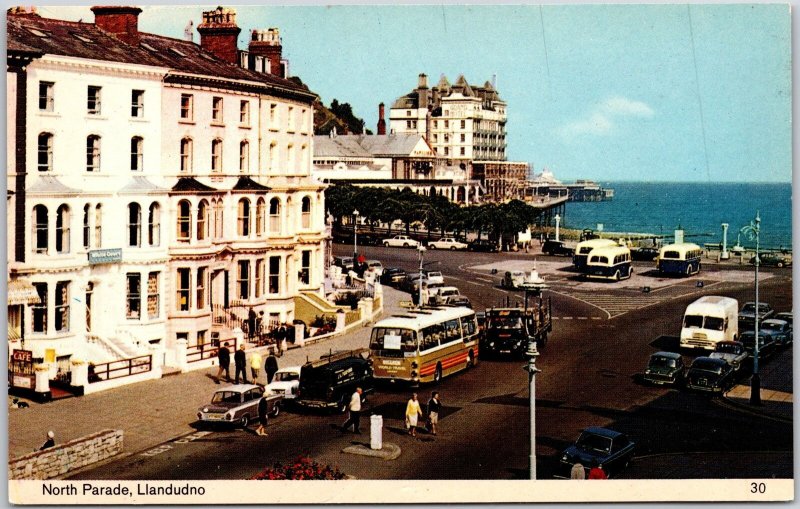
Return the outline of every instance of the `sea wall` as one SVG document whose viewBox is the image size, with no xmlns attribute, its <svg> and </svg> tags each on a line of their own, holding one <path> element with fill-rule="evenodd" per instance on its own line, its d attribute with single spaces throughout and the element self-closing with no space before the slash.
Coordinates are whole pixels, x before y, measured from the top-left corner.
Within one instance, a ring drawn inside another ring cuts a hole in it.
<svg viewBox="0 0 800 509">
<path fill-rule="evenodd" d="M 8 474 L 10 480 L 41 480 L 54 478 L 121 453 L 123 449 L 123 431 L 106 429 L 66 443 L 11 459 L 8 464 Z"/>
</svg>

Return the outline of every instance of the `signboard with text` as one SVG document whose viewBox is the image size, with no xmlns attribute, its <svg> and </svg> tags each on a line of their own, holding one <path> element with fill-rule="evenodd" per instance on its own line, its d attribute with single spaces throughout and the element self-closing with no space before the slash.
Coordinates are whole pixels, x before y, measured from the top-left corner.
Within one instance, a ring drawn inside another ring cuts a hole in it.
<svg viewBox="0 0 800 509">
<path fill-rule="evenodd" d="M 116 248 L 114 249 L 107 249 L 93 250 L 88 252 L 88 261 L 90 265 L 120 262 L 122 257 L 122 248 Z"/>
</svg>

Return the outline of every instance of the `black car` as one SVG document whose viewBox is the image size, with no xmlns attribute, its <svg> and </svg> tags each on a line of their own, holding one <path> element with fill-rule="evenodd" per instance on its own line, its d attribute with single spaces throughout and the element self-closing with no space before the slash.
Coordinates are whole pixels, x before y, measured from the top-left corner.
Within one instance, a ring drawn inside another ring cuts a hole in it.
<svg viewBox="0 0 800 509">
<path fill-rule="evenodd" d="M 308 362 L 301 367 L 300 382 L 295 403 L 298 407 L 313 409 L 325 409 L 344 412 L 353 394 L 358 387 L 362 388 L 364 395 L 372 391 L 374 386 L 372 365 L 369 360 L 361 356 L 369 352 L 367 349 L 334 353 L 321 357 L 319 361 Z"/>
<path fill-rule="evenodd" d="M 685 375 L 685 367 L 681 355 L 673 352 L 657 352 L 651 355 L 646 369 L 644 373 L 644 380 L 649 383 L 658 384 L 677 385 L 683 382 Z"/>
<path fill-rule="evenodd" d="M 610 478 L 612 474 L 617 474 L 629 465 L 632 460 L 635 449 L 635 443 L 624 434 L 610 429 L 598 427 L 591 427 L 584 429 L 575 443 L 562 452 L 559 470 L 563 477 L 569 477 L 569 472 L 575 463 L 579 463 L 584 466 L 587 474 L 593 466 L 600 466 Z"/>
<path fill-rule="evenodd" d="M 735 369 L 723 359 L 706 357 L 698 357 L 693 362 L 687 374 L 686 381 L 686 387 L 692 390 L 715 393 L 721 393 L 733 384 L 733 374 Z"/>
<path fill-rule="evenodd" d="M 772 335 L 765 333 L 763 330 L 759 332 L 759 359 L 763 359 L 770 356 L 774 351 L 777 345 L 775 339 Z M 754 331 L 745 331 L 740 333 L 739 340 L 751 357 L 754 357 L 755 345 L 755 335 Z"/>
<path fill-rule="evenodd" d="M 499 252 L 500 250 L 498 243 L 488 240 L 482 239 L 484 240 L 476 240 L 468 243 L 467 248 L 468 251 L 481 252 Z"/>
<path fill-rule="evenodd" d="M 785 321 L 789 324 L 790 327 L 793 327 L 793 312 L 789 311 L 791 312 L 780 312 L 774 315 L 773 318 Z"/>
<path fill-rule="evenodd" d="M 756 312 L 756 307 L 755 302 L 746 302 L 739 313 L 738 318 L 739 323 L 744 325 L 753 324 L 755 320 Z M 762 321 L 766 319 L 771 318 L 774 313 L 773 308 L 768 303 L 760 302 L 759 305 L 759 321 Z M 740 324 L 740 330 L 742 327 Z"/>
<path fill-rule="evenodd" d="M 631 250 L 631 259 L 638 261 L 653 261 L 659 254 L 659 249 L 655 247 L 640 247 Z"/>
<path fill-rule="evenodd" d="M 381 284 L 388 285 L 396 285 L 403 281 L 407 274 L 405 270 L 401 268 L 393 267 L 388 267 L 384 269 L 380 279 Z"/>
<path fill-rule="evenodd" d="M 788 267 L 792 265 L 792 259 L 791 255 L 778 253 L 762 253 L 759 255 L 760 261 L 759 265 L 764 266 L 771 266 L 780 268 L 784 267 Z M 749 262 L 751 264 L 755 264 L 755 257 L 752 257 Z"/>
<path fill-rule="evenodd" d="M 789 323 L 781 319 L 773 318 L 764 321 L 760 323 L 760 332 L 769 335 L 779 346 L 785 346 L 793 342 L 793 331 L 792 327 Z"/>
<path fill-rule="evenodd" d="M 542 246 L 542 253 L 545 254 L 555 256 L 567 256 L 571 257 L 574 253 L 574 249 L 569 247 L 562 241 L 550 240 L 546 240 Z"/>
</svg>

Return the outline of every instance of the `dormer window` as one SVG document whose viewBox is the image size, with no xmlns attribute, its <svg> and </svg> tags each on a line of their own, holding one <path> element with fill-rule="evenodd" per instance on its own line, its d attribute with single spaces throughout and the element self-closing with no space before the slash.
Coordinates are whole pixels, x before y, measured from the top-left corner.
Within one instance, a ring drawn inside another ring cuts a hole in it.
<svg viewBox="0 0 800 509">
<path fill-rule="evenodd" d="M 95 41 L 87 37 L 77 33 L 71 33 L 72 36 L 81 41 L 85 43 L 94 44 Z"/>
<path fill-rule="evenodd" d="M 173 47 L 171 47 L 170 46 L 169 51 L 176 55 L 180 57 L 186 57 L 186 54 L 185 54 L 179 50 Z"/>
</svg>

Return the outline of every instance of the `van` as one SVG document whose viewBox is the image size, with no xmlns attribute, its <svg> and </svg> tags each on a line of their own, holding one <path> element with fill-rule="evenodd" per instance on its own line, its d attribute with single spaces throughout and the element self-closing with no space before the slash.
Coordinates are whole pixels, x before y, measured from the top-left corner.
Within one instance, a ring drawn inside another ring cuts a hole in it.
<svg viewBox="0 0 800 509">
<path fill-rule="evenodd" d="M 708 350 L 714 350 L 717 343 L 721 341 L 736 341 L 738 337 L 738 301 L 732 298 L 717 296 L 704 296 L 689 305 L 686 309 L 683 320 L 680 336 L 680 347 L 685 348 L 700 348 Z"/>
<path fill-rule="evenodd" d="M 577 244 L 573 257 L 573 264 L 577 269 L 582 269 L 586 266 L 589 253 L 595 248 L 604 247 L 614 247 L 618 245 L 615 241 L 608 239 L 593 238 L 591 239 L 582 241 Z"/>
<path fill-rule="evenodd" d="M 599 247 L 594 249 L 589 253 L 587 263 L 584 269 L 584 275 L 589 278 L 610 279 L 617 281 L 624 279 L 630 278 L 633 272 L 630 249 L 622 246 L 616 246 L 614 247 Z"/>
<path fill-rule="evenodd" d="M 702 248 L 696 244 L 690 243 L 676 243 L 663 246 L 660 250 L 656 263 L 657 270 L 662 274 L 678 274 L 688 276 L 698 273 L 701 267 L 701 259 L 703 252 Z"/>
<path fill-rule="evenodd" d="M 373 371 L 370 361 L 362 356 L 370 352 L 366 349 L 333 353 L 321 357 L 318 361 L 308 362 L 301 367 L 300 374 L 300 382 L 295 402 L 298 406 L 306 408 L 335 410 L 341 412 L 345 411 L 350 400 L 357 387 L 362 387 L 364 395 L 373 390 Z"/>
</svg>

